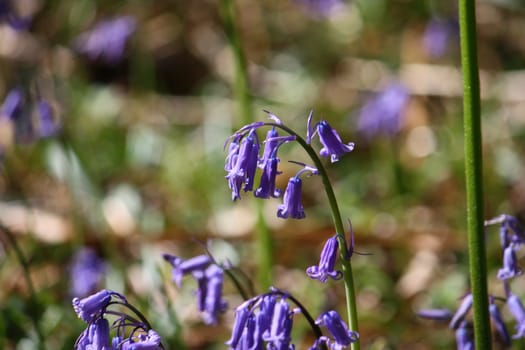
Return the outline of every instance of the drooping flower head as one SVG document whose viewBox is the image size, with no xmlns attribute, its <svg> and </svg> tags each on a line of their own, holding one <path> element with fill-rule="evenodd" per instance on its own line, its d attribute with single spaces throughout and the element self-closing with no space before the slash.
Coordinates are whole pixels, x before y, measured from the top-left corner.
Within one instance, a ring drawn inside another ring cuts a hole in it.
<svg viewBox="0 0 525 350">
<path fill-rule="evenodd" d="M 187 260 L 168 254 L 163 254 L 164 259 L 170 263 L 173 267 L 172 274 L 173 280 L 180 289 L 183 276 L 190 275 L 197 281 L 198 288 L 196 292 L 197 302 L 198 309 L 205 324 L 213 325 L 217 324 L 218 316 L 226 310 L 227 302 L 222 298 L 223 276 L 223 269 L 213 263 L 212 259 L 207 255 L 200 255 Z"/>
<path fill-rule="evenodd" d="M 82 299 L 77 297 L 73 298 L 72 303 L 74 309 L 78 317 L 88 323 L 92 322 L 94 320 L 104 314 L 106 308 L 114 297 L 121 301 L 126 302 L 125 298 L 122 294 L 105 289 Z"/>
<path fill-rule="evenodd" d="M 511 339 L 501 314 L 498 307 L 495 302 L 495 298 L 490 296 L 489 301 L 490 301 L 489 306 L 489 314 L 495 329 L 500 339 L 507 348 L 511 345 Z"/>
<path fill-rule="evenodd" d="M 331 350 L 340 350 L 355 342 L 359 339 L 359 333 L 349 330 L 347 325 L 341 318 L 337 312 L 333 310 L 329 311 L 324 313 L 319 316 L 316 321 L 316 324 L 326 327 L 330 333 L 332 337 L 331 338 L 327 337 L 323 338 Z"/>
<path fill-rule="evenodd" d="M 300 170 L 295 176 L 290 178 L 286 189 L 283 198 L 283 204 L 279 205 L 277 211 L 277 216 L 285 219 L 289 217 L 296 219 L 301 219 L 305 218 L 305 214 L 304 209 L 302 202 L 302 181 L 300 177 L 303 173 L 309 172 L 310 174 L 317 175 L 319 171 L 315 168 L 301 163 L 293 162 L 298 164 L 303 165 L 303 169 Z"/>
<path fill-rule="evenodd" d="M 467 295 L 463 297 L 462 301 L 459 307 L 456 311 L 451 321 L 450 322 L 449 327 L 452 329 L 457 329 L 460 325 L 462 321 L 464 321 L 466 316 L 472 307 L 473 299 L 472 295 L 473 294 L 469 293 Z"/>
<path fill-rule="evenodd" d="M 401 84 L 396 82 L 390 84 L 380 92 L 369 99 L 359 113 L 357 124 L 357 130 L 363 134 L 369 139 L 379 135 L 392 136 L 399 132 L 401 128 L 402 118 L 406 107 L 410 97 L 407 89 Z"/>
<path fill-rule="evenodd" d="M 136 30 L 136 20 L 130 16 L 123 16 L 112 19 L 104 20 L 97 23 L 91 30 L 80 35 L 75 41 L 74 45 L 77 51 L 84 54 L 92 60 L 100 60 L 108 64 L 117 64 L 123 57 L 126 45 L 131 35 Z"/>
<path fill-rule="evenodd" d="M 511 293 L 507 297 L 507 306 L 510 312 L 513 316 L 516 321 L 516 334 L 511 338 L 515 339 L 525 337 L 525 309 L 519 297 Z"/>
<path fill-rule="evenodd" d="M 467 321 L 463 320 L 459 325 L 455 332 L 456 338 L 457 350 L 474 350 L 474 344 L 473 333 L 470 325 Z"/>
<path fill-rule="evenodd" d="M 256 128 L 251 128 L 246 137 L 239 133 L 239 134 L 234 135 L 232 142 L 237 142 L 241 139 L 238 147 L 235 145 L 230 147 L 225 168 L 228 172 L 227 176 L 229 187 L 232 191 L 232 200 L 240 199 L 240 191 L 242 187 L 245 192 L 253 190 L 253 187 L 255 174 L 258 162 L 259 142 L 256 132 Z"/>
<path fill-rule="evenodd" d="M 316 279 L 324 283 L 328 280 L 328 276 L 335 280 L 339 280 L 342 276 L 342 272 L 335 269 L 336 262 L 337 258 L 338 248 L 338 241 L 335 235 L 327 240 L 322 251 L 320 259 L 319 265 L 315 265 L 310 267 L 306 270 L 306 274 L 311 278 Z"/>
<path fill-rule="evenodd" d="M 501 280 L 505 280 L 516 277 L 522 274 L 523 270 L 518 266 L 517 261 L 514 244 L 510 243 L 504 250 L 503 255 L 503 266 L 498 272 L 497 278 Z"/>
<path fill-rule="evenodd" d="M 344 144 L 336 130 L 331 127 L 329 123 L 325 120 L 318 122 L 314 128 L 316 130 L 312 131 L 311 125 L 312 113 L 310 113 L 307 124 L 307 136 L 306 140 L 309 144 L 312 138 L 317 134 L 323 147 L 320 151 L 320 155 L 324 157 L 330 157 L 332 163 L 338 161 L 340 157 L 349 152 L 353 151 L 355 144 L 352 142 Z"/>
<path fill-rule="evenodd" d="M 96 290 L 105 274 L 106 268 L 106 263 L 97 255 L 93 249 L 87 248 L 83 248 L 76 252 L 72 260 L 70 271 L 71 294 L 76 297 L 84 297 L 92 293 Z"/>
</svg>

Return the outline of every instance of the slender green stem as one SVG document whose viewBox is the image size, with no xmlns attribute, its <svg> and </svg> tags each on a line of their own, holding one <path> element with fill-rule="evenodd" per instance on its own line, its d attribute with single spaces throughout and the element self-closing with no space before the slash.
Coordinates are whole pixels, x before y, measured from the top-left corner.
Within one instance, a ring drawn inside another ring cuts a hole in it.
<svg viewBox="0 0 525 350">
<path fill-rule="evenodd" d="M 241 39 L 236 21 L 236 13 L 234 0 L 220 0 L 220 10 L 225 31 L 233 54 L 234 66 L 234 83 L 233 85 L 235 97 L 237 104 L 237 113 L 239 121 L 243 125 L 251 123 L 252 107 L 252 102 L 249 90 L 249 82 L 246 62 L 242 46 Z M 264 219 L 263 210 L 264 202 L 256 201 L 257 212 L 256 233 L 256 247 L 258 263 L 258 280 L 261 289 L 266 289 L 270 287 L 272 283 L 273 257 L 273 247 L 271 234 Z"/>
<path fill-rule="evenodd" d="M 332 185 L 323 164 L 314 149 L 300 136 L 291 129 L 281 124 L 273 123 L 266 123 L 264 124 L 277 127 L 296 137 L 296 141 L 303 147 L 310 157 L 318 171 L 321 178 L 331 209 L 333 222 L 337 233 L 337 237 L 339 245 L 340 259 L 342 266 L 343 278 L 343 282 L 345 286 L 345 291 L 347 311 L 349 327 L 352 331 L 358 332 L 358 321 L 356 299 L 351 263 L 347 255 L 348 245 L 345 238 L 344 227 L 340 212 Z M 361 349 L 359 340 L 351 345 L 351 350 L 357 350 Z"/>
<path fill-rule="evenodd" d="M 482 166 L 481 108 L 480 103 L 479 75 L 477 58 L 475 0 L 460 0 L 459 4 L 461 56 L 464 88 L 464 104 L 465 169 L 466 183 L 467 212 L 468 246 L 469 250 L 470 280 L 473 299 L 475 346 L 478 350 L 491 349 L 491 332 L 489 320 L 487 282 L 487 276 L 484 231 Z"/>
<path fill-rule="evenodd" d="M 0 230 L 4 233 L 12 248 L 22 268 L 24 277 L 27 285 L 30 297 L 32 303 L 35 307 L 39 305 L 37 296 L 36 291 L 32 282 L 29 269 L 29 264 L 23 253 L 21 248 L 20 248 L 14 235 L 9 229 L 2 224 L 0 224 Z M 39 324 L 38 319 L 35 313 L 31 313 L 31 319 L 35 328 L 39 342 L 39 349 L 45 349 L 44 335 L 43 334 Z"/>
</svg>

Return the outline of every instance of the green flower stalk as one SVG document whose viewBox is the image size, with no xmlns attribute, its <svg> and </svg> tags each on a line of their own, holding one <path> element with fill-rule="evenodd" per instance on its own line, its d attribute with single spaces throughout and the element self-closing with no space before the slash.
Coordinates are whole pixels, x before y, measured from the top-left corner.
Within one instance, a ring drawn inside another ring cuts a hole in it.
<svg viewBox="0 0 525 350">
<path fill-rule="evenodd" d="M 482 149 L 479 76 L 477 58 L 475 0 L 459 0 L 459 7 L 461 56 L 464 90 L 463 108 L 464 112 L 465 166 L 467 205 L 468 246 L 469 251 L 470 281 L 473 299 L 475 345 L 477 350 L 491 349 L 491 335 L 488 310 L 487 273 L 485 252 L 483 202 L 482 163 Z"/>
</svg>

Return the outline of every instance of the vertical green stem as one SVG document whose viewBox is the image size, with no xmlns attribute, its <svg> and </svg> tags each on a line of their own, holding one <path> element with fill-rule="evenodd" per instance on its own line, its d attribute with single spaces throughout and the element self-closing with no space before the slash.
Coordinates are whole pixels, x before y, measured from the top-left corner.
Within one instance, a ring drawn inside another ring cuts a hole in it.
<svg viewBox="0 0 525 350">
<path fill-rule="evenodd" d="M 234 82 L 233 86 L 235 97 L 237 104 L 236 108 L 239 122 L 243 125 L 249 124 L 252 120 L 251 116 L 252 112 L 252 103 L 249 91 L 249 83 L 246 62 L 236 21 L 236 13 L 234 0 L 220 0 L 220 10 L 225 31 L 233 54 L 234 64 Z M 260 201 L 256 201 L 257 211 L 256 234 L 256 247 L 258 263 L 258 278 L 259 284 L 262 289 L 266 289 L 270 287 L 272 283 L 273 251 L 272 237 L 264 219 L 263 210 L 264 203 Z"/>
<path fill-rule="evenodd" d="M 491 349 L 491 333 L 488 310 L 487 274 L 485 250 L 484 229 L 482 169 L 482 150 L 479 75 L 477 57 L 477 43 L 475 7 L 475 0 L 459 0 L 461 57 L 464 88 L 464 104 L 465 169 L 466 183 L 468 240 L 470 273 L 470 280 L 473 299 L 475 346 L 477 350 Z"/>
</svg>

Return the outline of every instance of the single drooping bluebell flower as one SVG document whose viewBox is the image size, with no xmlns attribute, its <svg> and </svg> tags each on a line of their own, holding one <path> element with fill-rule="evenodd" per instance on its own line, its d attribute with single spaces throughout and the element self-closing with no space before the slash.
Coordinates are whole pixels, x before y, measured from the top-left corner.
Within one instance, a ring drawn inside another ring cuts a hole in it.
<svg viewBox="0 0 525 350">
<path fill-rule="evenodd" d="M 409 101 L 410 96 L 407 89 L 400 83 L 395 82 L 387 86 L 380 92 L 368 100 L 359 113 L 357 124 L 357 130 L 369 139 L 381 135 L 388 136 L 392 136 L 398 133 L 401 128 L 404 111 Z"/>
<path fill-rule="evenodd" d="M 276 176 L 281 173 L 278 170 L 279 158 L 274 157 L 267 160 L 260 179 L 260 183 L 259 187 L 255 190 L 254 195 L 255 197 L 262 198 L 279 197 L 282 193 L 281 189 L 276 188 Z"/>
<path fill-rule="evenodd" d="M 228 345 L 231 349 L 236 349 L 241 339 L 247 323 L 250 316 L 254 316 L 250 308 L 251 304 L 252 304 L 252 300 L 248 300 L 237 307 L 235 313 L 235 317 L 232 332 L 231 338 L 224 344 Z"/>
<path fill-rule="evenodd" d="M 506 280 L 521 275 L 524 271 L 517 265 L 517 259 L 515 251 L 514 244 L 510 243 L 504 250 L 503 257 L 503 267 L 499 270 L 497 275 L 498 279 L 502 280 Z"/>
<path fill-rule="evenodd" d="M 464 321 L 466 316 L 472 307 L 473 299 L 472 295 L 473 294 L 469 293 L 468 294 L 464 296 L 461 303 L 459 307 L 454 314 L 451 321 L 450 320 L 449 327 L 452 329 L 457 329 L 460 325 L 462 321 Z"/>
<path fill-rule="evenodd" d="M 451 39 L 458 37 L 458 23 L 452 20 L 435 17 L 428 22 L 423 35 L 423 46 L 430 57 L 435 58 L 439 58 L 445 54 Z"/>
<path fill-rule="evenodd" d="M 238 148 L 234 145 L 234 147 L 230 146 L 230 151 L 227 157 L 227 163 L 225 168 L 228 172 L 227 176 L 229 187 L 232 191 L 232 200 L 240 199 L 240 191 L 242 187 L 245 192 L 253 190 L 253 188 L 255 173 L 257 168 L 259 148 L 259 141 L 256 132 L 256 128 L 252 128 L 247 135 L 240 140 L 240 144 Z M 238 135 L 235 135 L 232 142 L 238 142 Z"/>
<path fill-rule="evenodd" d="M 335 280 L 339 280 L 342 276 L 342 272 L 335 269 L 336 262 L 337 258 L 338 249 L 338 245 L 337 234 L 327 240 L 325 244 L 321 253 L 320 260 L 319 264 L 307 268 L 306 273 L 310 278 L 316 279 L 324 283 L 328 280 L 328 276 Z"/>
<path fill-rule="evenodd" d="M 204 271 L 212 262 L 210 257 L 206 255 L 201 255 L 194 257 L 190 259 L 184 260 L 176 256 L 168 254 L 163 254 L 163 258 L 173 266 L 172 274 L 172 278 L 176 285 L 180 288 L 182 279 L 186 275 L 187 275 L 196 271 Z"/>
<path fill-rule="evenodd" d="M 264 169 L 268 160 L 276 157 L 276 153 L 279 146 L 280 146 L 281 142 L 279 138 L 279 134 L 276 128 L 272 127 L 267 133 L 264 143 L 264 147 L 263 154 L 258 163 L 259 168 Z"/>
<path fill-rule="evenodd" d="M 347 325 L 341 318 L 337 312 L 333 310 L 330 310 L 320 315 L 316 320 L 316 324 L 326 327 L 331 334 L 332 338 L 326 337 L 321 338 L 324 340 L 331 350 L 340 350 L 346 347 L 359 339 L 359 333 L 349 330 Z"/>
<path fill-rule="evenodd" d="M 85 321 L 85 322 L 90 323 L 104 313 L 106 308 L 112 300 L 112 297 L 115 297 L 123 302 L 127 302 L 125 298 L 122 294 L 105 289 L 82 299 L 77 297 L 73 298 L 72 303 L 74 309 L 78 317 Z"/>
<path fill-rule="evenodd" d="M 218 316 L 226 310 L 227 306 L 227 302 L 222 298 L 223 282 L 223 270 L 216 265 L 210 265 L 201 276 L 201 272 L 195 272 L 194 277 L 198 280 L 199 288 L 197 292 L 197 298 L 199 301 L 199 311 L 201 312 L 204 323 L 210 325 L 215 325 L 218 321 Z"/>
<path fill-rule="evenodd" d="M 108 64 L 116 64 L 123 58 L 126 45 L 130 37 L 136 29 L 136 20 L 130 16 L 122 16 L 113 19 L 103 20 L 99 22 L 90 30 L 82 34 L 75 40 L 74 45 L 75 49 L 88 57 L 92 60 L 100 60 Z"/>
<path fill-rule="evenodd" d="M 490 296 L 489 301 L 490 301 L 489 306 L 489 312 L 492 322 L 497 333 L 500 339 L 503 343 L 507 347 L 511 345 L 511 339 L 498 307 L 495 303 L 495 298 Z"/>
<path fill-rule="evenodd" d="M 279 205 L 277 212 L 277 216 L 281 218 L 286 218 L 290 217 L 296 219 L 301 219 L 305 218 L 304 208 L 302 204 L 302 180 L 298 177 L 291 177 L 289 181 L 283 197 L 283 204 Z"/>
<path fill-rule="evenodd" d="M 70 271 L 70 292 L 72 296 L 79 297 L 84 297 L 92 293 L 97 290 L 101 281 L 106 271 L 106 263 L 97 255 L 93 249 L 87 248 L 82 248 L 76 252 L 72 260 Z"/>
<path fill-rule="evenodd" d="M 309 144 L 312 138 L 317 134 L 323 147 L 320 151 L 320 155 L 324 157 L 330 157 L 332 163 L 338 161 L 340 157 L 349 152 L 353 151 L 355 144 L 352 142 L 344 144 L 336 130 L 335 131 L 325 119 L 317 123 L 313 131 L 311 125 L 312 113 L 310 113 L 307 124 L 307 136 L 306 140 Z"/>
<path fill-rule="evenodd" d="M 285 299 L 280 299 L 273 307 L 273 312 L 270 325 L 262 335 L 263 339 L 269 344 L 266 348 L 273 349 L 293 350 L 294 347 L 291 343 L 291 334 L 293 323 L 293 316 L 295 311 L 291 309 Z"/>
<path fill-rule="evenodd" d="M 516 334 L 511 338 L 515 339 L 525 337 L 525 310 L 521 301 L 518 296 L 511 293 L 509 293 L 507 297 L 507 306 L 510 312 L 513 316 L 516 321 Z"/>
<path fill-rule="evenodd" d="M 463 320 L 459 325 L 455 332 L 456 338 L 457 350 L 474 350 L 474 341 L 471 326 L 467 321 Z"/>
<path fill-rule="evenodd" d="M 74 349 L 79 350 L 158 350 L 162 349 L 161 340 L 160 336 L 153 330 L 145 318 L 135 307 L 128 303 L 125 297 L 119 293 L 107 290 L 103 290 L 81 300 L 77 298 L 73 299 L 73 306 L 78 316 L 87 323 L 87 327 L 80 335 L 75 343 Z M 110 326 L 107 316 L 115 319 Z M 120 306 L 115 310 L 109 308 L 114 305 Z M 112 329 L 116 333 L 111 340 L 111 333 Z"/>
</svg>

